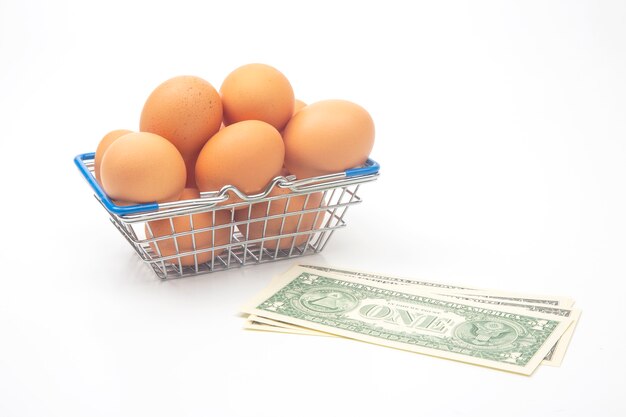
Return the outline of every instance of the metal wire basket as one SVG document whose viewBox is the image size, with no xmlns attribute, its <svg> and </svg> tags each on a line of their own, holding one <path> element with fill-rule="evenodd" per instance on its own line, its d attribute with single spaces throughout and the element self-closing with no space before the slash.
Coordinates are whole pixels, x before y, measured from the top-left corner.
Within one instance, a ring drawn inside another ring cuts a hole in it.
<svg viewBox="0 0 626 417">
<path fill-rule="evenodd" d="M 275 177 L 260 194 L 246 195 L 233 186 L 225 186 L 220 191 L 200 193 L 200 198 L 164 203 L 154 203 L 125 206 L 116 205 L 105 193 L 93 176 L 95 153 L 85 153 L 75 157 L 75 163 L 94 191 L 96 198 L 107 211 L 113 224 L 126 239 L 145 263 L 149 264 L 160 279 L 178 278 L 223 270 L 235 267 L 269 262 L 322 252 L 335 230 L 346 226 L 344 218 L 349 207 L 361 203 L 358 193 L 361 184 L 376 180 L 378 176 L 379 164 L 369 159 L 364 166 L 333 174 L 299 180 L 294 177 Z"/>
</svg>

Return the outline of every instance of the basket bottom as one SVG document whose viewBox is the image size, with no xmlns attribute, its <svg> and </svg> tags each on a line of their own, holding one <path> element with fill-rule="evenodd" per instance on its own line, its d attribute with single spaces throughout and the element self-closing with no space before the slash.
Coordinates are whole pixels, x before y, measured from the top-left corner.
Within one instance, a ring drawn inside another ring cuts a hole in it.
<svg viewBox="0 0 626 417">
<path fill-rule="evenodd" d="M 306 244 L 283 249 L 269 249 L 263 246 L 261 242 L 249 243 L 239 234 L 235 235 L 233 243 L 219 255 L 214 257 L 211 261 L 187 266 L 179 264 L 176 259 L 167 261 L 159 260 L 159 256 L 152 249 L 149 245 L 141 245 L 138 251 L 144 252 L 142 257 L 144 261 L 150 265 L 158 277 L 162 279 L 179 278 L 220 271 L 243 266 L 272 262 L 309 255 L 321 252 L 334 231 L 334 229 L 314 233 Z"/>
</svg>

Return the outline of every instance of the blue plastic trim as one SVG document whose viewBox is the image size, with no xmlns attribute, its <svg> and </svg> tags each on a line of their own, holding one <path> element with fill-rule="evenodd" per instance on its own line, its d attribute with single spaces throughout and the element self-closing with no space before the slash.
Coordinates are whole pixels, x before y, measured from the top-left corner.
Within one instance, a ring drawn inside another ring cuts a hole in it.
<svg viewBox="0 0 626 417">
<path fill-rule="evenodd" d="M 345 171 L 346 177 L 352 177 L 365 175 L 369 175 L 378 173 L 380 166 L 377 162 L 371 159 L 368 159 L 363 167 L 349 169 Z"/>
<path fill-rule="evenodd" d="M 95 159 L 95 153 L 91 152 L 77 155 L 74 159 L 75 164 L 85 179 L 89 184 L 97 196 L 109 211 L 121 216 L 131 214 L 155 211 L 159 211 L 159 205 L 155 203 L 138 204 L 129 206 L 118 206 L 109 198 L 86 166 L 84 161 Z M 352 177 L 376 174 L 380 170 L 380 165 L 372 159 L 368 159 L 363 167 L 349 169 L 345 171 L 345 177 Z"/>
<path fill-rule="evenodd" d="M 109 211 L 121 216 L 128 214 L 132 214 L 144 212 L 155 211 L 159 210 L 159 205 L 155 203 L 138 204 L 129 206 L 118 206 L 108 197 L 84 163 L 85 160 L 92 160 L 96 157 L 94 152 L 77 155 L 74 159 L 74 162 L 83 176 L 94 191 L 97 196 Z"/>
</svg>

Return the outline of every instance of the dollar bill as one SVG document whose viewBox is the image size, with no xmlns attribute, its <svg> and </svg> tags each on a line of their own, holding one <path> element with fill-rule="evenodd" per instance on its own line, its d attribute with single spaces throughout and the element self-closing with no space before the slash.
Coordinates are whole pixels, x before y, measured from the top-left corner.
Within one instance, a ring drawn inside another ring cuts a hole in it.
<svg viewBox="0 0 626 417">
<path fill-rule="evenodd" d="M 570 298 L 564 297 L 530 295 L 522 296 L 511 293 L 504 297 L 504 291 L 490 290 L 474 290 L 468 293 L 469 288 L 449 284 L 412 280 L 404 278 L 393 277 L 365 272 L 310 265 L 299 265 L 303 268 L 313 271 L 322 271 L 335 273 L 390 285 L 401 285 L 413 288 L 432 291 L 435 293 L 476 302 L 508 306 L 572 318 L 574 322 L 546 355 L 541 364 L 553 366 L 560 366 L 580 316 L 580 310 L 556 306 L 569 306 L 574 303 Z M 297 333 L 309 335 L 319 333 L 314 331 L 267 319 L 262 319 L 256 330 L 274 331 L 278 328 L 285 327 L 290 328 Z"/>
<path fill-rule="evenodd" d="M 279 329 L 288 329 L 297 334 L 310 335 L 333 336 L 321 332 L 281 322 L 254 315 L 248 315 L 245 325 L 253 324 L 255 326 L 255 330 L 276 331 Z"/>
<path fill-rule="evenodd" d="M 565 353 L 569 345 L 575 329 L 578 323 L 582 310 L 576 309 L 572 311 L 570 318 L 574 321 L 568 328 L 555 345 L 548 353 L 542 362 L 542 365 L 556 366 L 560 366 L 564 358 Z"/>
<path fill-rule="evenodd" d="M 314 271 L 295 266 L 243 308 L 245 313 L 288 324 L 367 342 L 530 375 L 572 322 L 571 318 L 510 307 L 457 299 L 408 288 L 387 286 L 353 277 L 318 270 Z"/>
<path fill-rule="evenodd" d="M 541 363 L 543 365 L 556 366 L 560 366 L 573 334 L 581 313 L 579 309 L 563 309 L 546 307 L 542 305 L 529 305 L 509 303 L 500 303 L 495 300 L 484 300 L 478 299 L 478 302 L 482 302 L 489 301 L 489 304 L 516 306 L 532 311 L 538 311 L 547 314 L 554 314 L 572 318 L 574 322 L 559 339 L 546 355 Z M 279 332 L 283 328 L 288 328 L 290 333 L 306 335 L 310 335 L 333 336 L 328 334 L 278 321 L 252 315 L 250 315 L 247 320 L 255 324 L 255 330 L 274 332 Z M 467 297 L 452 297 L 470 300 L 477 300 Z"/>
<path fill-rule="evenodd" d="M 303 335 L 322 335 L 322 333 L 316 332 L 317 333 L 309 332 L 311 333 L 306 333 L 305 329 L 293 329 L 285 327 L 277 327 L 269 325 L 265 323 L 258 322 L 252 321 L 246 321 L 243 327 L 244 329 L 248 330 L 270 331 L 278 333 L 296 334 Z M 274 329 L 268 330 L 268 327 L 272 327 Z"/>
<path fill-rule="evenodd" d="M 269 319 L 265 317 L 262 317 L 252 314 L 248 316 L 246 321 L 250 323 L 254 323 L 256 325 L 265 325 L 276 328 L 287 328 L 293 330 L 302 331 L 302 334 L 320 334 L 320 332 L 315 331 L 286 323 L 281 322 Z"/>
<path fill-rule="evenodd" d="M 320 271 L 328 272 L 350 276 L 385 284 L 407 286 L 437 292 L 451 294 L 464 294 L 482 298 L 499 299 L 505 301 L 512 301 L 525 303 L 544 304 L 567 308 L 572 307 L 575 301 L 568 297 L 514 293 L 498 290 L 473 288 L 452 284 L 419 280 L 390 276 L 374 273 L 341 268 L 332 268 L 324 266 L 305 264 L 299 266 Z"/>
</svg>

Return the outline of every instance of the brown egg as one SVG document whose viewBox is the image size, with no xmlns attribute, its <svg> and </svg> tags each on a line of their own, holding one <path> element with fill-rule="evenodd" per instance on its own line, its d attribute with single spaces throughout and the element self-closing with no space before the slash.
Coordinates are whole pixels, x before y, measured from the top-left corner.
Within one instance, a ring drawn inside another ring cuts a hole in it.
<svg viewBox="0 0 626 417">
<path fill-rule="evenodd" d="M 176 237 L 176 242 L 172 238 L 149 242 L 150 246 L 157 256 L 170 256 L 181 253 L 212 248 L 230 243 L 232 226 L 201 232 L 196 232 L 193 236 L 190 234 Z M 172 232 L 172 225 L 168 219 L 162 219 L 148 222 L 145 227 L 146 239 L 170 235 L 174 232 L 179 233 L 228 224 L 232 218 L 229 210 L 219 210 L 214 212 L 204 212 L 191 215 L 187 215 L 174 217 L 172 221 L 174 229 Z M 198 264 L 209 262 L 214 256 L 219 256 L 225 249 L 221 249 L 202 252 L 196 254 Z M 198 190 L 187 187 L 180 196 L 180 200 L 195 199 L 200 197 Z M 181 264 L 185 266 L 195 265 L 196 260 L 192 254 L 180 258 Z M 178 264 L 178 258 L 174 258 L 166 262 Z"/>
<path fill-rule="evenodd" d="M 339 172 L 363 164 L 367 159 L 374 143 L 374 123 L 368 112 L 360 106 L 351 102 L 343 100 L 326 100 L 311 104 L 303 108 L 293 116 L 283 131 L 283 137 L 285 144 L 285 168 L 299 179 Z"/>
<path fill-rule="evenodd" d="M 271 179 L 279 175 L 282 167 L 284 156 L 284 145 L 280 133 L 268 123 L 256 120 L 248 120 L 229 125 L 217 133 L 208 141 L 199 154 L 195 169 L 196 182 L 200 191 L 218 191 L 225 185 L 233 185 L 246 194 L 254 194 L 262 191 Z"/>
<path fill-rule="evenodd" d="M 141 114 L 140 131 L 155 133 L 167 139 L 175 145 L 185 160 L 188 174 L 187 185 L 194 185 L 193 177 L 195 161 L 200 150 L 210 137 L 218 131 L 222 122 L 222 105 L 220 95 L 210 83 L 201 78 L 193 76 L 179 76 L 170 79 L 158 86 L 151 94 L 145 103 Z"/>
<path fill-rule="evenodd" d="M 95 153 L 94 164 L 94 172 L 97 182 L 102 185 L 100 174 L 100 166 L 103 155 L 110 145 L 112 143 L 117 139 L 122 136 L 128 133 L 133 133 L 129 130 L 119 129 L 121 130 L 114 130 L 110 132 L 102 138 L 98 145 Z"/>
<path fill-rule="evenodd" d="M 172 201 L 177 199 L 185 187 L 186 175 L 184 160 L 172 143 L 158 135 L 145 132 L 127 134 L 119 138 L 110 145 L 102 158 L 100 170 L 103 187 L 108 196 L 115 200 L 142 203 Z"/>
<path fill-rule="evenodd" d="M 247 208 L 235 211 L 235 222 L 258 219 L 270 216 L 287 214 L 286 218 L 279 218 L 268 220 L 265 226 L 265 237 L 277 236 L 283 234 L 311 231 L 319 229 L 324 219 L 324 211 L 314 212 L 304 214 L 295 212 L 322 207 L 324 204 L 322 200 L 323 192 L 309 194 L 308 201 L 306 195 L 293 195 L 290 199 L 284 198 L 252 204 L 250 210 Z M 263 235 L 265 220 L 259 220 L 237 226 L 238 230 L 249 240 L 260 239 Z M 280 238 L 280 243 L 275 239 L 265 241 L 264 247 L 270 249 L 286 249 L 291 247 L 295 237 Z M 270 197 L 281 196 L 287 196 L 291 191 L 276 187 L 270 192 Z M 296 237 L 294 246 L 300 246 L 308 240 L 310 234 L 304 234 Z"/>
<path fill-rule="evenodd" d="M 249 64 L 238 68 L 229 74 L 224 81 L 220 89 L 224 111 L 224 124 L 228 125 L 245 120 L 259 120 L 267 122 L 280 131 L 292 116 L 294 107 L 294 95 L 292 87 L 287 78 L 275 68 L 264 64 Z"/>
</svg>

